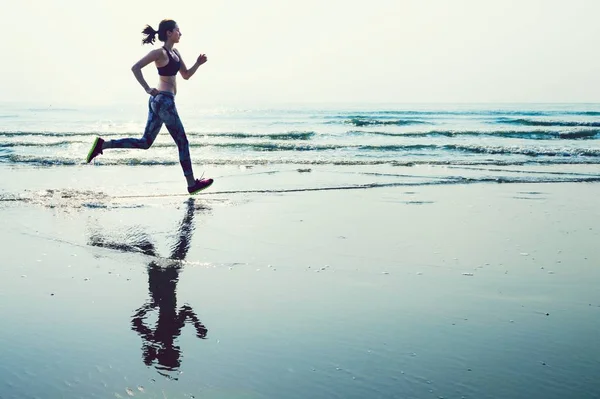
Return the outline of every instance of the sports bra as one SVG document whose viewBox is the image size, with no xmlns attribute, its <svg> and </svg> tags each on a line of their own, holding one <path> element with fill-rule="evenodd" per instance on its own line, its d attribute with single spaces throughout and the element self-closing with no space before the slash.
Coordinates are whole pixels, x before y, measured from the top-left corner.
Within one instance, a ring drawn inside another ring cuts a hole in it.
<svg viewBox="0 0 600 399">
<path fill-rule="evenodd" d="M 163 47 L 167 53 L 169 61 L 165 66 L 161 67 L 157 67 L 158 73 L 161 76 L 172 76 L 176 75 L 179 70 L 181 65 L 181 61 L 175 61 L 171 54 L 167 49 Z"/>
</svg>

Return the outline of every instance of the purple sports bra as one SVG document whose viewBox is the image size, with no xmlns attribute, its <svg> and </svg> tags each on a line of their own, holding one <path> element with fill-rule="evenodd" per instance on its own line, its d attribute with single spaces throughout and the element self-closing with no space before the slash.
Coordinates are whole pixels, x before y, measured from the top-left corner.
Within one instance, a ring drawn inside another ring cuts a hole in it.
<svg viewBox="0 0 600 399">
<path fill-rule="evenodd" d="M 157 67 L 158 73 L 161 76 L 172 76 L 176 75 L 179 70 L 181 65 L 181 61 L 175 61 L 170 52 L 165 48 L 165 50 L 167 53 L 169 61 L 164 67 Z"/>
</svg>

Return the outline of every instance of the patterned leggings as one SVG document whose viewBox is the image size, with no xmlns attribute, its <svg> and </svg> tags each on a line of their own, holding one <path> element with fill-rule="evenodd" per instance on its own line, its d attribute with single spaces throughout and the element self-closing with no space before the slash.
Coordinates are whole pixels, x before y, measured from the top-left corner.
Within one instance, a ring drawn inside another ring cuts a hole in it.
<svg viewBox="0 0 600 399">
<path fill-rule="evenodd" d="M 104 148 L 124 148 L 147 149 L 153 144 L 163 124 L 164 123 L 173 139 L 177 145 L 179 153 L 179 159 L 185 176 L 189 176 L 193 174 L 188 141 L 182 124 L 176 109 L 173 93 L 161 91 L 159 94 L 149 99 L 149 111 L 148 118 L 144 134 L 142 138 L 129 138 L 112 140 L 105 142 Z"/>
</svg>

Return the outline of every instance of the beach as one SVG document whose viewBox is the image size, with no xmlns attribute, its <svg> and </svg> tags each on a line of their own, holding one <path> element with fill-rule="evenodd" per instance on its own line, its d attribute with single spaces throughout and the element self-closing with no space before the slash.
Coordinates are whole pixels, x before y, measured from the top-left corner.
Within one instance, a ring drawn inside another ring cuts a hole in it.
<svg viewBox="0 0 600 399">
<path fill-rule="evenodd" d="M 600 399 L 600 106 L 599 1 L 274 1 L 30 1 L 5 2 L 3 26 L 8 34 L 0 75 L 4 77 L 0 99 L 0 399 Z"/>
<path fill-rule="evenodd" d="M 446 184 L 429 184 L 452 172 L 446 166 L 416 165 L 349 169 L 334 165 L 205 165 L 205 175 L 216 178 L 213 187 L 193 198 L 182 193 L 178 166 L 167 165 L 121 167 L 101 164 L 71 166 L 1 165 L 0 211 L 2 248 L 0 276 L 1 353 L 0 398 L 441 398 L 598 398 L 600 361 L 600 307 L 598 255 L 600 185 L 593 182 L 506 182 L 496 179 L 464 179 L 476 170 L 463 170 L 463 180 Z M 597 175 L 594 164 L 584 172 Z"/>
</svg>

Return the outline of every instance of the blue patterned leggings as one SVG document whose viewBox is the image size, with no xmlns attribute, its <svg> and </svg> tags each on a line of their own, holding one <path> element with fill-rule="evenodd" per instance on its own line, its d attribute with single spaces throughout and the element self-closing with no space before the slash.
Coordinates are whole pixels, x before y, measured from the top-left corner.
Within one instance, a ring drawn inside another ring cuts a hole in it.
<svg viewBox="0 0 600 399">
<path fill-rule="evenodd" d="M 175 105 L 174 93 L 161 91 L 159 94 L 149 99 L 149 110 L 147 124 L 142 138 L 128 138 L 112 140 L 105 142 L 104 148 L 124 148 L 147 149 L 153 144 L 163 124 L 166 126 L 170 134 L 177 145 L 179 153 L 179 160 L 185 176 L 189 176 L 193 174 L 189 148 L 189 143 Z"/>
</svg>

